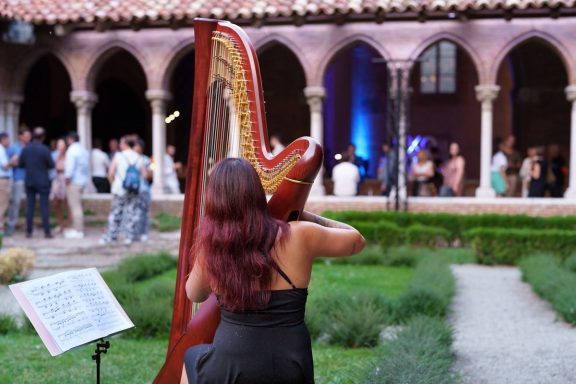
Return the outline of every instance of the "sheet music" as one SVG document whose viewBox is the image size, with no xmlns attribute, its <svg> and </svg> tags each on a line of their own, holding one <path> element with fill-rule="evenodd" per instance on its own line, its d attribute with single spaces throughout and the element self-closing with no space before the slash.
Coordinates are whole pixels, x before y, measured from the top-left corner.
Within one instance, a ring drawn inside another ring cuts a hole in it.
<svg viewBox="0 0 576 384">
<path fill-rule="evenodd" d="M 58 347 L 56 352 L 61 353 L 75 347 L 112 334 L 116 333 L 134 326 L 115 298 L 98 272 L 95 268 L 66 272 L 9 286 L 13 292 L 49 350 L 55 356 L 54 345 L 48 345 L 53 341 Z M 46 331 L 52 340 L 46 337 Z"/>
</svg>

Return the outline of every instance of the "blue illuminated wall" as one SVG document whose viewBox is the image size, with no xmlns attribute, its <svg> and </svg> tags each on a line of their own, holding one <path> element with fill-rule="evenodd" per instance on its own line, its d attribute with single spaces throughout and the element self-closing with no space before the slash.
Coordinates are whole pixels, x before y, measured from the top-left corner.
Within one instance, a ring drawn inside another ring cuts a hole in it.
<svg viewBox="0 0 576 384">
<path fill-rule="evenodd" d="M 358 44 L 347 49 L 335 57 L 327 69 L 324 79 L 324 83 L 327 93 L 324 109 L 324 144 L 327 154 L 328 169 L 335 164 L 333 155 L 344 151 L 348 143 L 356 144 L 357 155 L 368 160 L 368 177 L 375 177 L 381 146 L 386 138 L 386 63 L 378 63 L 373 60 L 380 57 L 372 48 L 364 44 Z"/>
</svg>

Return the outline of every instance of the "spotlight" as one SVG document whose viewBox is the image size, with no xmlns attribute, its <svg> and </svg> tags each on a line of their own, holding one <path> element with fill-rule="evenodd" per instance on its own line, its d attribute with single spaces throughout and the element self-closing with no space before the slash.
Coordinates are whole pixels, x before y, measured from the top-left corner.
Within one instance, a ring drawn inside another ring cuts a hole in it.
<svg viewBox="0 0 576 384">
<path fill-rule="evenodd" d="M 334 156 L 335 160 L 340 161 L 342 158 L 342 154 L 339 153 Z"/>
</svg>

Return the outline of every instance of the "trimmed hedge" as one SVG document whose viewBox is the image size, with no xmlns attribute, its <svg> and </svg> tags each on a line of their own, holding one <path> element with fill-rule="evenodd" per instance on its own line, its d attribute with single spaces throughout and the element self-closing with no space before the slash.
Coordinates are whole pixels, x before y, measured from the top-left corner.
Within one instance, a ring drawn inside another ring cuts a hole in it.
<svg viewBox="0 0 576 384">
<path fill-rule="evenodd" d="M 521 215 L 484 214 L 474 215 L 464 215 L 444 213 L 418 213 L 383 211 L 366 212 L 362 211 L 340 211 L 336 212 L 328 211 L 322 214 L 333 219 L 345 222 L 352 222 L 375 223 L 385 221 L 393 223 L 400 227 L 406 227 L 417 224 L 438 228 L 444 228 L 449 232 L 450 241 L 460 240 L 464 242 L 466 231 L 478 227 L 501 228 L 518 228 L 545 230 L 555 229 L 564 230 L 576 230 L 576 216 L 562 216 L 540 217 Z"/>
<path fill-rule="evenodd" d="M 562 315 L 564 319 L 572 324 L 576 324 L 576 284 L 576 274 L 562 267 L 557 259 L 550 255 L 531 256 L 523 261 L 519 264 L 523 274 L 523 279 L 531 285 L 536 293 L 546 300 L 550 302 L 555 310 Z"/>
<path fill-rule="evenodd" d="M 576 249 L 576 232 L 569 230 L 560 230 L 556 229 L 548 230 L 514 229 L 492 228 L 477 228 L 469 230 L 466 234 L 466 238 L 470 241 L 479 263 L 491 265 L 496 264 L 515 264 L 524 256 L 537 252 L 548 252 L 564 258 Z"/>
<path fill-rule="evenodd" d="M 397 300 L 394 304 L 394 318 L 396 322 L 403 322 L 417 315 L 422 315 L 436 317 L 443 317 L 448 313 L 451 300 L 455 290 L 455 281 L 449 266 L 448 260 L 444 258 L 427 257 L 419 260 L 411 283 L 409 287 Z"/>
</svg>

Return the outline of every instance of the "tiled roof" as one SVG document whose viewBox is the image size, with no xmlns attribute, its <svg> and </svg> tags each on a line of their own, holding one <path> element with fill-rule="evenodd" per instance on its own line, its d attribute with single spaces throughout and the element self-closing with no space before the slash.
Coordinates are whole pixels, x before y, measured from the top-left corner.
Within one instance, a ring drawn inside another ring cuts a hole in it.
<svg viewBox="0 0 576 384">
<path fill-rule="evenodd" d="M 112 0 L 0 0 L 0 16 L 5 18 L 25 21 L 36 24 L 114 22 L 177 20 L 190 19 L 197 17 L 205 17 L 234 20 L 243 19 L 264 19 L 282 17 L 331 15 L 336 14 L 355 15 L 381 13 L 396 13 L 429 11 L 458 11 L 475 10 L 573 7 L 576 0 L 259 0 Z"/>
</svg>

